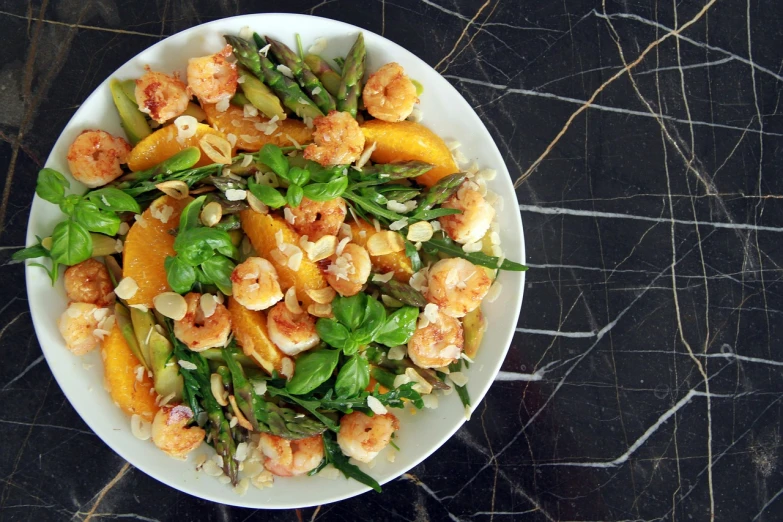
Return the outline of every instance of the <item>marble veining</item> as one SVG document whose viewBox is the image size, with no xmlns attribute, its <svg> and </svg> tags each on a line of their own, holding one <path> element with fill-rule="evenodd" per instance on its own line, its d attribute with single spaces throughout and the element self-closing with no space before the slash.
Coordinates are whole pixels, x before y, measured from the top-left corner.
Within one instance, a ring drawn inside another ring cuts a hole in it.
<svg viewBox="0 0 783 522">
<path fill-rule="evenodd" d="M 331 0 L 251 1 L 0 0 L 2 39 L 0 75 L 0 163 L 5 174 L 0 199 L 0 401 L 0 435 L 0 520 L 479 520 L 681 520 L 770 521 L 783 519 L 783 473 L 780 466 L 783 384 L 783 292 L 783 242 L 783 114 L 779 105 L 783 88 L 783 4 L 772 1 L 689 0 L 668 2 L 459 0 Z M 53 380 L 33 332 L 20 264 L 9 263 L 11 253 L 22 245 L 37 172 L 65 124 L 87 95 L 119 65 L 160 39 L 197 24 L 227 16 L 260 11 L 307 13 L 342 20 L 381 34 L 414 52 L 444 75 L 468 100 L 491 131 L 515 180 L 525 230 L 529 267 L 524 303 L 512 347 L 496 382 L 469 422 L 434 455 L 375 494 L 304 510 L 263 512 L 208 503 L 163 486 L 119 458 L 84 425 Z"/>
</svg>

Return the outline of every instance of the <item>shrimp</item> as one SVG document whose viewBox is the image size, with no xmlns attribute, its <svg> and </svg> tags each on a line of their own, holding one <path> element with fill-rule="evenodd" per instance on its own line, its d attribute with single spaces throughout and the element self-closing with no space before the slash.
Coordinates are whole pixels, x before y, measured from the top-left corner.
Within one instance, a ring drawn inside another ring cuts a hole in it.
<svg viewBox="0 0 783 522">
<path fill-rule="evenodd" d="M 272 264 L 264 258 L 256 257 L 249 257 L 242 263 L 236 266 L 231 275 L 232 287 L 232 295 L 235 300 L 249 310 L 263 310 L 272 306 L 283 298 L 283 294 L 279 285 L 277 272 Z"/>
<path fill-rule="evenodd" d="M 201 351 L 214 347 L 222 347 L 227 343 L 231 328 L 231 319 L 228 311 L 223 304 L 217 303 L 214 312 L 209 317 L 205 317 L 200 306 L 200 300 L 201 294 L 192 292 L 186 295 L 187 312 L 183 318 L 174 322 L 174 335 L 193 351 Z"/>
<path fill-rule="evenodd" d="M 439 221 L 443 229 L 454 241 L 463 244 L 479 242 L 488 231 L 495 215 L 495 210 L 476 189 L 477 187 L 471 182 L 465 182 L 441 207 L 459 209 L 462 213 L 440 217 Z"/>
<path fill-rule="evenodd" d="M 176 75 L 172 77 L 163 73 L 152 71 L 147 65 L 145 74 L 135 82 L 135 97 L 140 111 L 150 115 L 153 120 L 163 123 L 183 113 L 187 107 L 190 99 L 186 86 Z"/>
<path fill-rule="evenodd" d="M 75 302 L 90 303 L 103 308 L 115 302 L 114 289 L 107 268 L 97 260 L 91 258 L 67 268 L 64 274 L 64 284 L 69 301 Z"/>
<path fill-rule="evenodd" d="M 70 171 L 75 179 L 90 188 L 97 188 L 114 180 L 123 174 L 121 165 L 125 163 L 131 150 L 130 144 L 124 139 L 100 130 L 85 130 L 74 141 L 68 149 L 67 160 Z"/>
<path fill-rule="evenodd" d="M 450 258 L 438 261 L 430 267 L 428 274 L 428 288 L 426 297 L 429 302 L 437 304 L 442 312 L 453 317 L 462 317 L 477 308 L 489 290 L 492 282 L 485 270 L 462 258 Z"/>
<path fill-rule="evenodd" d="M 399 421 L 393 414 L 388 413 L 371 417 L 359 411 L 354 412 L 343 416 L 340 420 L 340 430 L 337 435 L 337 441 L 343 453 L 347 456 L 366 463 L 372 461 L 389 443 L 394 432 L 399 429 Z"/>
<path fill-rule="evenodd" d="M 72 302 L 61 316 L 58 322 L 58 328 L 66 343 L 67 348 L 76 355 L 84 355 L 93 349 L 100 343 L 94 332 L 99 328 L 100 321 L 110 314 L 108 309 L 99 307 L 92 303 Z"/>
<path fill-rule="evenodd" d="M 358 160 L 364 150 L 365 140 L 364 134 L 355 119 L 348 113 L 344 112 L 330 111 L 326 117 L 319 117 L 314 120 L 315 130 L 313 134 L 314 143 L 307 146 L 304 152 L 305 159 L 315 161 L 324 166 L 349 164 Z"/>
<path fill-rule="evenodd" d="M 362 98 L 366 109 L 373 117 L 389 122 L 400 122 L 409 116 L 418 100 L 415 86 L 405 73 L 403 67 L 394 62 L 384 65 L 370 76 L 363 89 Z"/>
<path fill-rule="evenodd" d="M 368 253 L 365 248 L 353 243 L 348 243 L 340 254 L 335 254 L 328 258 L 330 263 L 327 267 L 325 276 L 329 285 L 342 296 L 347 297 L 355 295 L 361 291 L 362 287 L 368 280 L 371 270 L 371 261 Z"/>
<path fill-rule="evenodd" d="M 295 219 L 292 226 L 299 234 L 308 236 L 309 241 L 314 242 L 327 235 L 337 235 L 345 219 L 347 211 L 345 200 L 340 197 L 320 203 L 304 197 L 298 207 L 289 207 Z"/>
<path fill-rule="evenodd" d="M 267 312 L 267 329 L 270 340 L 283 352 L 287 355 L 292 356 L 312 348 L 318 344 L 320 339 L 316 331 L 315 320 L 308 313 L 295 314 L 290 311 L 284 302 L 280 302 Z"/>
<path fill-rule="evenodd" d="M 238 82 L 238 76 L 236 64 L 228 62 L 227 58 L 232 52 L 231 46 L 227 45 L 220 52 L 207 56 L 189 59 L 187 69 L 188 90 L 201 101 L 207 103 L 215 103 L 231 97 L 236 93 Z"/>
<path fill-rule="evenodd" d="M 259 448 L 264 456 L 264 466 L 273 474 L 286 477 L 302 475 L 317 467 L 324 457 L 323 440 L 321 435 L 301 439 L 291 440 L 266 433 L 260 433 Z"/>
<path fill-rule="evenodd" d="M 415 365 L 421 368 L 438 368 L 449 365 L 459 358 L 463 348 L 464 342 L 463 329 L 459 320 L 438 311 L 436 320 L 423 327 L 416 330 L 408 342 L 408 356 Z"/>
<path fill-rule="evenodd" d="M 157 412 L 154 418 L 151 429 L 151 438 L 155 445 L 170 456 L 184 461 L 188 453 L 196 449 L 203 441 L 206 434 L 205 430 L 198 426 L 186 427 L 193 417 L 193 412 L 188 406 L 182 405 L 171 406 L 166 404 Z"/>
</svg>

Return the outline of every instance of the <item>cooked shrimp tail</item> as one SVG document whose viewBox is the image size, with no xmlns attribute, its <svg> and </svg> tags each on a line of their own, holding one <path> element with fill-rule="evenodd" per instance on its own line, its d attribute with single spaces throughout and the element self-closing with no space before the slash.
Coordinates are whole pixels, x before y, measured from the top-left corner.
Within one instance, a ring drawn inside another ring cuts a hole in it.
<svg viewBox="0 0 783 522">
<path fill-rule="evenodd" d="M 400 122 L 409 116 L 418 100 L 415 86 L 405 73 L 403 69 L 399 64 L 393 62 L 386 64 L 370 76 L 363 90 L 362 97 L 365 107 L 370 114 L 376 118 L 390 122 Z"/>
</svg>

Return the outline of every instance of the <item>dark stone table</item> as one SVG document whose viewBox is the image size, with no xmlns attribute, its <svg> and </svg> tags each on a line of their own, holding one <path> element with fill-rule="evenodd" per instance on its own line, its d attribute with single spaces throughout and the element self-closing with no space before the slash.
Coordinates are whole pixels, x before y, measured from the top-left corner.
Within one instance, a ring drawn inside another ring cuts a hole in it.
<svg viewBox="0 0 783 522">
<path fill-rule="evenodd" d="M 783 475 L 780 462 L 783 385 L 783 268 L 783 115 L 780 108 L 783 79 L 783 4 L 774 1 L 588 2 L 398 0 L 367 2 L 341 0 L 239 1 L 7 0 L 0 2 L 0 166 L 5 173 L 0 204 L 0 296 L 0 440 L 0 519 L 7 520 L 446 520 L 783 520 Z M 30 320 L 21 265 L 7 262 L 13 250 L 23 244 L 35 176 L 63 127 L 88 94 L 119 65 L 162 38 L 202 22 L 259 9 L 315 14 L 352 23 L 398 42 L 438 69 L 474 106 L 496 140 L 518 187 L 530 268 L 518 331 L 500 376 L 471 421 L 429 459 L 376 494 L 297 512 L 257 512 L 207 503 L 170 489 L 131 467 L 94 436 L 66 401 L 43 359 Z"/>
</svg>

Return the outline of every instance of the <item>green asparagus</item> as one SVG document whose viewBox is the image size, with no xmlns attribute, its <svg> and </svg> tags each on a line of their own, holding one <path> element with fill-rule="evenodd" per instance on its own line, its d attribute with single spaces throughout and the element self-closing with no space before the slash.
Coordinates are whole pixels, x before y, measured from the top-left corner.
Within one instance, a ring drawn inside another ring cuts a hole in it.
<svg viewBox="0 0 783 522">
<path fill-rule="evenodd" d="M 270 88 L 253 75 L 246 69 L 239 67 L 239 76 L 244 79 L 241 85 L 242 90 L 247 100 L 267 117 L 272 118 L 276 116 L 280 120 L 285 119 L 286 115 L 278 97 L 270 90 Z"/>
<path fill-rule="evenodd" d="M 337 96 L 341 81 L 341 76 L 329 65 L 327 61 L 317 55 L 309 54 L 304 57 L 304 61 L 309 68 L 319 79 L 329 93 L 333 96 Z"/>
<path fill-rule="evenodd" d="M 322 112 L 326 114 L 336 108 L 335 100 L 325 88 L 319 79 L 301 58 L 297 54 L 284 44 L 267 36 L 266 40 L 271 45 L 270 49 L 277 61 L 289 68 L 299 83 L 301 87 L 309 93 L 312 99 Z"/>
<path fill-rule="evenodd" d="M 353 178 L 361 181 L 368 180 L 378 180 L 384 183 L 400 179 L 417 177 L 427 172 L 433 168 L 433 165 L 424 162 L 416 161 L 406 161 L 386 164 L 377 164 L 369 166 L 364 166 L 360 172 L 353 169 L 350 174 Z"/>
<path fill-rule="evenodd" d="M 366 52 L 364 43 L 363 34 L 359 33 L 355 43 L 350 50 L 343 66 L 342 77 L 340 86 L 337 96 L 337 108 L 339 111 L 348 112 L 355 118 L 357 114 L 358 106 L 358 102 L 361 95 L 362 85 L 362 80 L 365 70 L 365 64 Z"/>
<path fill-rule="evenodd" d="M 268 58 L 259 53 L 255 43 L 230 35 L 224 35 L 225 40 L 230 44 L 239 63 L 268 85 L 281 99 L 284 105 L 300 117 L 313 118 L 324 115 L 321 111 L 308 97 L 294 81 L 284 76 Z"/>
</svg>

